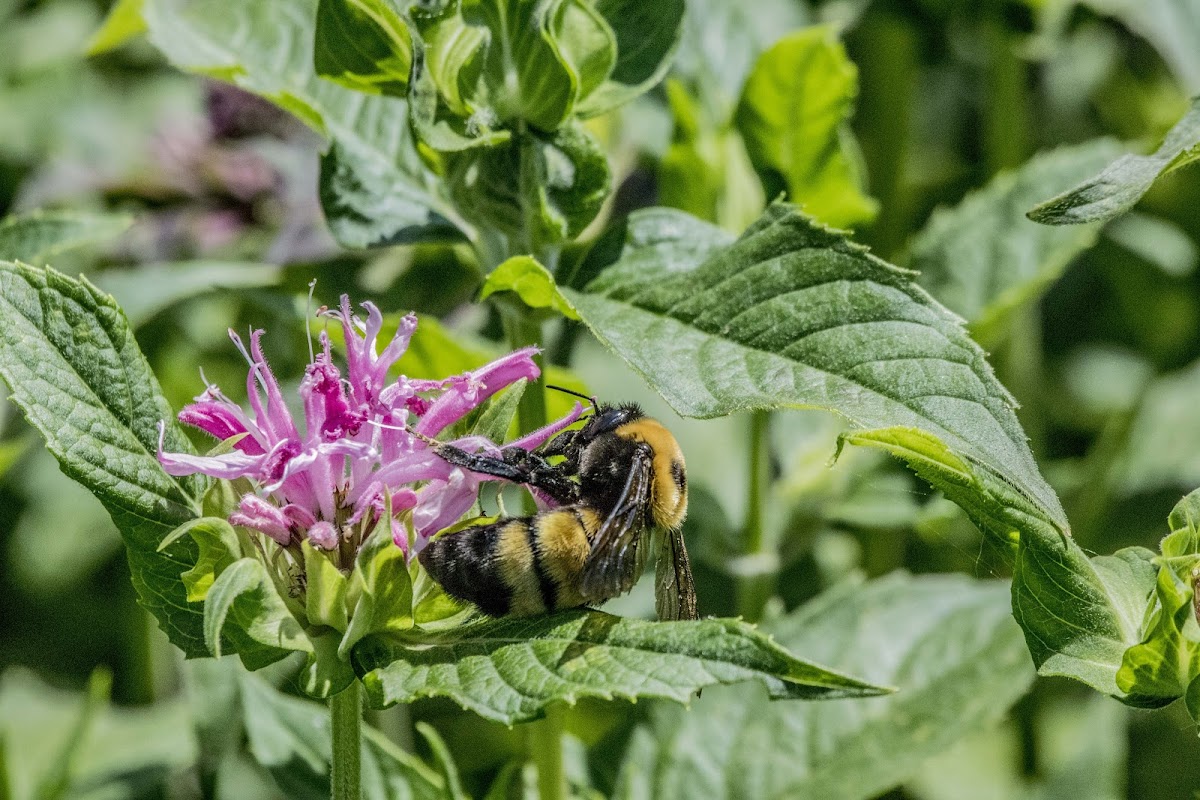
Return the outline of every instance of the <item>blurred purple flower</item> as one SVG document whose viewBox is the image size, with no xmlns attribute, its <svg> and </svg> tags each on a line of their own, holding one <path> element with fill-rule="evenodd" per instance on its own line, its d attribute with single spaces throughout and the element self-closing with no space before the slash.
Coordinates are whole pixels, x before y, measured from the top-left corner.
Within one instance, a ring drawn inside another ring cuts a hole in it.
<svg viewBox="0 0 1200 800">
<path fill-rule="evenodd" d="M 370 302 L 361 304 L 368 314 L 365 322 L 352 314 L 349 299 L 343 295 L 339 309 L 324 312 L 341 323 L 346 347 L 346 377 L 333 363 L 329 337 L 322 331 L 319 350 L 299 386 L 304 415 L 303 431 L 297 425 L 261 349 L 262 330 L 251 332 L 249 350 L 234 331 L 229 334 L 250 365 L 247 382 L 250 413 L 228 400 L 214 384 L 180 412 L 178 419 L 232 444 L 226 453 L 204 456 L 159 451 L 158 460 L 171 475 L 203 474 L 223 480 L 248 479 L 253 489 L 242 496 L 230 523 L 259 531 L 286 548 L 306 538 L 316 547 L 330 551 L 346 547 L 343 567 L 382 517 L 390 497 L 393 539 L 404 548 L 409 540 L 406 516 L 415 532 L 414 550 L 419 550 L 432 535 L 455 522 L 474 505 L 481 482 L 496 478 L 463 470 L 436 456 L 422 437 L 434 437 L 504 388 L 522 379 L 534 379 L 540 373 L 532 358 L 536 348 L 518 350 L 476 370 L 442 380 L 388 379 L 387 373 L 405 352 L 418 323 L 415 315 L 404 316 L 393 337 L 379 353 L 376 344 L 383 327 L 382 313 Z M 578 404 L 568 416 L 502 448 L 484 437 L 470 436 L 452 442 L 459 448 L 496 454 L 509 447 L 535 448 L 581 417 L 582 407 Z"/>
</svg>

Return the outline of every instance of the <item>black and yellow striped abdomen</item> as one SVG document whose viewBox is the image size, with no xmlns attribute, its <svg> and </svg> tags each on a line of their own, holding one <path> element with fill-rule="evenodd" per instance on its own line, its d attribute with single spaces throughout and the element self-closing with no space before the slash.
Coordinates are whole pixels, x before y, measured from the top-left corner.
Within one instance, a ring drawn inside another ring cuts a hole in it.
<svg viewBox="0 0 1200 800">
<path fill-rule="evenodd" d="M 470 527 L 434 539 L 420 553 L 419 560 L 432 577 L 453 597 L 474 604 L 490 616 L 518 615 L 525 616 L 581 606 L 584 601 L 578 590 L 579 576 L 590 553 L 590 540 L 601 522 L 595 511 L 581 506 L 568 506 L 529 517 L 511 518 L 485 525 Z"/>
</svg>

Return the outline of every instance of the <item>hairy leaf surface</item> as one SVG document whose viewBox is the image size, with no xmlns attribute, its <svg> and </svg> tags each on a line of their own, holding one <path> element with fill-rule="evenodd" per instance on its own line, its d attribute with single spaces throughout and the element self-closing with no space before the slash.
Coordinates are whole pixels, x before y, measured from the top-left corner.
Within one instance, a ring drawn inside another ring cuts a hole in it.
<svg viewBox="0 0 1200 800">
<path fill-rule="evenodd" d="M 1159 178 L 1200 158 L 1200 96 L 1192 100 L 1190 109 L 1170 131 L 1158 149 L 1150 155 L 1127 154 L 1118 158 L 1097 174 L 1064 193 L 1038 204 L 1028 212 L 1029 219 L 1048 225 L 1077 224 L 1111 219 L 1131 209 Z"/>
<path fill-rule="evenodd" d="M 367 637 L 354 649 L 354 661 L 374 706 L 384 706 L 428 696 L 445 696 L 489 719 L 511 724 L 543 716 L 547 704 L 557 701 L 573 703 L 584 697 L 663 698 L 685 703 L 702 687 L 753 680 L 763 683 L 770 697 L 808 699 L 868 696 L 888 691 L 795 657 L 741 620 L 715 619 L 686 622 L 655 622 L 620 618 L 594 611 L 570 611 L 547 616 L 486 621 L 441 633 L 417 632 L 408 637 Z"/>
<path fill-rule="evenodd" d="M 0 373 L 31 424 L 42 433 L 64 472 L 92 491 L 106 507 L 125 541 L 133 582 L 141 603 L 152 613 L 172 641 L 190 656 L 206 655 L 199 607 L 189 605 L 180 575 L 196 563 L 196 547 L 186 538 L 160 553 L 157 545 L 171 530 L 197 516 L 203 481 L 167 476 L 156 459 L 159 421 L 166 422 L 165 449 L 191 453 L 191 445 L 173 422 L 174 415 L 137 344 L 125 318 L 113 301 L 85 280 L 74 280 L 54 271 L 0 261 Z"/>
<path fill-rule="evenodd" d="M 717 235 L 695 237 L 699 223 L 678 212 L 655 211 L 631 217 L 623 253 L 582 291 L 563 290 L 597 337 L 638 371 L 682 415 L 706 418 L 755 408 L 814 407 L 838 413 L 860 429 L 903 427 L 923 430 L 979 469 L 991 472 L 1026 499 L 1050 525 L 1066 530 L 1066 520 L 1056 495 L 1040 475 L 1014 413 L 1012 399 L 996 379 L 981 350 L 965 333 L 959 320 L 913 283 L 913 274 L 879 260 L 838 232 L 824 228 L 786 204 L 775 204 L 730 247 L 707 250 L 695 243 L 720 241 Z"/>
</svg>

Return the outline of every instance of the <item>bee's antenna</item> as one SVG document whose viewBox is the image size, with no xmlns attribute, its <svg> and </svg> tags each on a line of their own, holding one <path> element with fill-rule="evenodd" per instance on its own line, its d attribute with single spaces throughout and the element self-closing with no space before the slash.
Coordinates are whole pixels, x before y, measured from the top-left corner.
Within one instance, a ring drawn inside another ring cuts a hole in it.
<svg viewBox="0 0 1200 800">
<path fill-rule="evenodd" d="M 558 391 L 581 398 L 590 402 L 593 408 L 593 414 L 597 413 L 598 406 L 598 402 L 596 398 L 579 392 L 555 385 L 547 384 L 546 388 Z"/>
</svg>

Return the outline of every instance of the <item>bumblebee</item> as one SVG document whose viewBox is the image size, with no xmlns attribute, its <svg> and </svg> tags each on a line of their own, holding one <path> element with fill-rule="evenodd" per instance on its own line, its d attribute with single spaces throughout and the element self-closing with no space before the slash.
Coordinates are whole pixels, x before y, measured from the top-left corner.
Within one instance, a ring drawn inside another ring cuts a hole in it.
<svg viewBox="0 0 1200 800">
<path fill-rule="evenodd" d="M 532 516 L 509 518 L 467 528 L 433 539 L 418 556 L 425 569 L 452 597 L 473 603 L 489 616 L 529 616 L 601 602 L 629 591 L 644 570 L 653 529 L 662 530 L 662 542 L 656 568 L 656 606 L 659 619 L 694 619 L 698 617 L 692 573 L 680 528 L 687 510 L 687 484 L 684 457 L 674 437 L 661 423 L 645 415 L 637 405 L 599 405 L 591 398 L 593 411 L 581 429 L 564 431 L 533 452 L 509 448 L 501 458 L 469 453 L 445 443 L 433 442 L 437 454 L 454 465 L 526 485 L 556 501 L 560 505 Z M 558 456 L 563 460 L 553 464 L 548 460 Z"/>
</svg>

